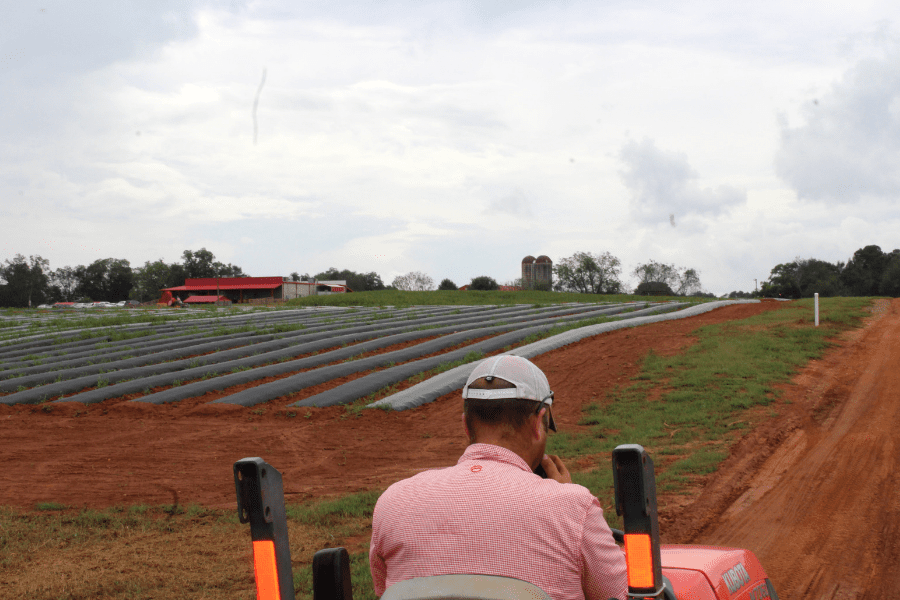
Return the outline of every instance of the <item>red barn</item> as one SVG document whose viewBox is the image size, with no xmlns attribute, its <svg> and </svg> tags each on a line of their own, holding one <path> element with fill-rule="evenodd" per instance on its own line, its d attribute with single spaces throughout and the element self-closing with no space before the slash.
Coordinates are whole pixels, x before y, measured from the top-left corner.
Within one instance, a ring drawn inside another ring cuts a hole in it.
<svg viewBox="0 0 900 600">
<path fill-rule="evenodd" d="M 215 296 L 217 293 L 234 303 L 266 303 L 283 301 L 305 296 L 352 292 L 344 281 L 300 282 L 278 277 L 224 277 L 220 278 L 197 278 L 187 279 L 184 285 L 163 289 L 181 298 L 186 302 L 191 302 L 190 296 Z"/>
</svg>

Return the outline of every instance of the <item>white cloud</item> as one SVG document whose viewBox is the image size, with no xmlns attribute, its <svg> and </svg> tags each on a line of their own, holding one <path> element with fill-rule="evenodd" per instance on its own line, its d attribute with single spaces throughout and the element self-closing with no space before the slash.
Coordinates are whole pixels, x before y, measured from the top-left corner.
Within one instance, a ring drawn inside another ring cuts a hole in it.
<svg viewBox="0 0 900 600">
<path fill-rule="evenodd" d="M 703 228 L 703 222 L 696 217 L 715 217 L 746 201 L 746 193 L 731 186 L 719 186 L 714 189 L 700 187 L 695 181 L 700 177 L 690 166 L 684 153 L 669 152 L 658 149 L 652 140 L 646 139 L 640 142 L 631 141 L 622 148 L 620 156 L 626 168 L 621 174 L 626 187 L 630 190 L 632 214 L 637 221 L 647 225 L 664 222 L 676 227 L 678 223 L 686 223 L 696 228 Z"/>
<path fill-rule="evenodd" d="M 804 123 L 791 127 L 785 118 L 781 125 L 781 146 L 775 160 L 778 174 L 797 191 L 798 196 L 805 200 L 818 200 L 830 203 L 854 203 L 867 197 L 897 198 L 900 187 L 900 111 L 900 52 L 893 51 L 882 57 L 862 60 L 849 70 L 828 92 L 817 98 L 809 98 L 803 107 Z"/>
<path fill-rule="evenodd" d="M 493 215 L 504 217 L 529 218 L 533 216 L 529 201 L 525 193 L 521 189 L 517 188 L 501 196 L 494 198 L 482 214 Z"/>
<path fill-rule="evenodd" d="M 105 0 L 91 7 L 24 1 L 0 23 L 0 85 L 11 91 L 0 114 L 0 209 L 6 254 L 43 254 L 56 266 L 90 263 L 100 257 L 177 260 L 184 249 L 202 247 L 256 275 L 317 272 L 333 266 L 391 276 L 418 270 L 462 284 L 484 273 L 504 282 L 517 276 L 522 256 L 545 254 L 556 260 L 579 251 L 612 251 L 628 266 L 653 258 L 700 269 L 706 286 L 726 291 L 747 285 L 729 285 L 799 254 L 842 256 L 866 244 L 898 223 L 888 198 L 895 187 L 897 99 L 892 55 L 847 69 L 872 49 L 872 24 L 900 17 L 900 9 L 879 0 L 847 7 L 801 2 L 722 7 L 719 3 L 519 2 L 313 0 L 309 2 L 158 3 L 126 10 Z M 841 187 L 858 191 L 858 210 L 836 205 L 831 198 Z M 258 141 L 253 145 L 253 103 L 264 67 L 268 76 L 257 109 Z M 828 95 L 823 90 L 846 70 L 848 76 Z M 803 102 L 815 96 L 821 103 L 804 114 Z M 779 128 L 778 112 L 795 124 Z"/>
</svg>

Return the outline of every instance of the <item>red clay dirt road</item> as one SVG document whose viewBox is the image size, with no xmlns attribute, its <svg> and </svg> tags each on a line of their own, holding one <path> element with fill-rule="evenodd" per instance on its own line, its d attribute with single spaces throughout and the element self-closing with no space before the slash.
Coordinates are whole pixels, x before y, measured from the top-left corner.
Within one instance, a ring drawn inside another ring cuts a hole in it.
<svg viewBox="0 0 900 600">
<path fill-rule="evenodd" d="M 752 549 L 764 564 L 781 598 L 884 598 L 900 587 L 900 477 L 897 470 L 897 429 L 900 417 L 900 300 L 895 300 L 863 329 L 850 333 L 822 360 L 811 363 L 784 392 L 793 403 L 778 406 L 779 417 L 763 423 L 737 445 L 722 468 L 697 495 L 685 499 L 660 498 L 664 541 L 738 546 Z M 253 409 L 203 404 L 211 398 L 189 399 L 171 406 L 142 405 L 114 399 L 86 407 L 76 403 L 56 405 L 50 413 L 33 406 L 0 407 L 0 504 L 32 508 L 36 502 L 51 501 L 73 506 L 188 503 L 235 509 L 232 463 L 246 456 L 262 456 L 282 472 L 287 500 L 293 502 L 386 486 L 423 469 L 453 465 L 466 446 L 460 423 L 461 401 L 456 392 L 415 410 L 401 412 L 365 411 L 360 418 L 346 417 L 344 408 L 284 409 L 293 399 L 277 400 Z M 582 405 L 599 398 L 613 385 L 629 381 L 649 348 L 662 355 L 679 353 L 695 341 L 689 334 L 701 325 L 739 319 L 784 306 L 779 302 L 728 306 L 696 317 L 607 333 L 540 356 L 535 361 L 547 374 L 557 395 L 554 416 L 561 430 L 577 430 Z M 567 466 L 578 471 L 589 465 L 584 461 Z"/>
<path fill-rule="evenodd" d="M 781 598 L 850 599 L 878 599 L 894 597 L 900 586 L 900 428 L 900 298 L 881 305 L 886 314 L 861 330 L 852 332 L 841 347 L 805 367 L 786 394 L 793 404 L 778 407 L 783 416 L 758 428 L 735 447 L 716 479 L 709 484 L 698 501 L 684 512 L 695 517 L 682 519 L 668 532 L 683 542 L 748 547 L 761 559 Z"/>
</svg>

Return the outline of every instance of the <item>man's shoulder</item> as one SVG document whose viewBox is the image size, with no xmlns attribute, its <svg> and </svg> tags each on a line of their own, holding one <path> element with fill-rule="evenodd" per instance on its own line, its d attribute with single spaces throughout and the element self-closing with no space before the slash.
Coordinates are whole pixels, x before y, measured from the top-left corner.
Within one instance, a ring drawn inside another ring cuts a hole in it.
<svg viewBox="0 0 900 600">
<path fill-rule="evenodd" d="M 381 496 L 385 496 L 391 494 L 400 493 L 404 491 L 418 487 L 429 481 L 441 476 L 442 472 L 452 468 L 453 467 L 442 467 L 423 470 L 411 476 L 397 481 L 389 486 Z"/>
<path fill-rule="evenodd" d="M 529 473 L 522 472 L 520 477 L 516 477 L 521 485 L 525 485 L 530 493 L 539 497 L 543 497 L 554 502 L 576 505 L 585 508 L 597 499 L 585 486 L 573 483 L 563 484 L 551 479 L 540 479 Z M 424 470 L 414 475 L 391 484 L 381 496 L 387 499 L 393 496 L 415 494 L 419 492 L 423 486 L 438 485 L 452 473 L 454 466 Z"/>
<path fill-rule="evenodd" d="M 568 502 L 574 504 L 585 507 L 596 500 L 595 496 L 591 493 L 589 489 L 579 484 L 571 483 L 560 483 L 554 480 L 547 480 L 541 481 L 538 487 L 538 492 L 552 497 L 558 501 Z"/>
</svg>

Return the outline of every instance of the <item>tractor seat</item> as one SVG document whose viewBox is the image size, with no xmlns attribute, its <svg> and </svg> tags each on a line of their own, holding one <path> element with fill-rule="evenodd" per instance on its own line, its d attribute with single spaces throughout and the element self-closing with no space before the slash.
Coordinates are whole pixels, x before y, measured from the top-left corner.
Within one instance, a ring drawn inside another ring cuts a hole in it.
<svg viewBox="0 0 900 600">
<path fill-rule="evenodd" d="M 455 574 L 413 578 L 399 582 L 387 588 L 380 600 L 552 600 L 550 596 L 538 587 L 528 582 L 510 577 L 490 575 Z"/>
</svg>

